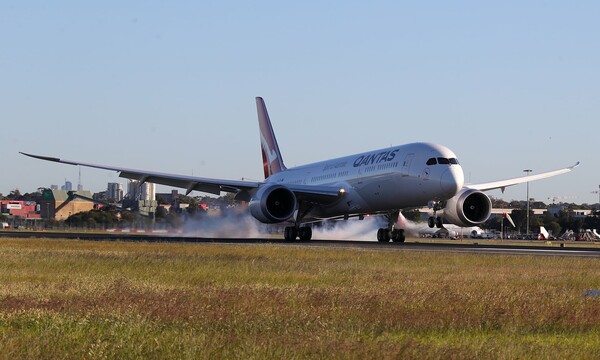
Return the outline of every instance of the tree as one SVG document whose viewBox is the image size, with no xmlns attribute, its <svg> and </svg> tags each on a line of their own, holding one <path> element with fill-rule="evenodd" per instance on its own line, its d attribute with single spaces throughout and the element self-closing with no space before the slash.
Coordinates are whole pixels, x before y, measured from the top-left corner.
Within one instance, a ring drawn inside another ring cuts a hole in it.
<svg viewBox="0 0 600 360">
<path fill-rule="evenodd" d="M 577 232 L 583 228 L 584 219 L 574 216 L 576 214 L 571 210 L 566 209 L 559 212 L 558 221 L 559 225 L 565 230 L 572 230 Z"/>
<path fill-rule="evenodd" d="M 201 206 L 196 201 L 194 204 L 190 204 L 190 206 L 185 210 L 187 210 L 187 214 L 191 217 L 200 217 L 206 214 L 208 212 Z"/>
<path fill-rule="evenodd" d="M 165 207 L 163 206 L 159 206 L 156 208 L 155 215 L 155 219 L 158 220 L 165 220 L 168 215 L 168 213 Z"/>
<path fill-rule="evenodd" d="M 490 197 L 490 199 L 492 203 L 492 207 L 495 208 L 509 208 L 510 206 L 511 205 L 507 202 L 501 199 L 497 199 L 492 197 Z"/>
<path fill-rule="evenodd" d="M 40 203 L 42 200 L 42 192 L 38 191 L 39 192 L 26 193 L 21 196 L 21 200 L 29 201 L 33 201 L 37 203 Z"/>
<path fill-rule="evenodd" d="M 70 216 L 65 220 L 65 223 L 76 226 L 93 226 L 97 224 L 100 224 L 104 226 L 110 226 L 118 222 L 117 213 L 115 209 L 110 207 L 108 207 L 98 210 L 89 210 L 91 211 L 77 213 Z"/>
<path fill-rule="evenodd" d="M 179 194 L 177 197 L 177 202 L 181 204 L 196 204 L 197 202 L 195 198 L 188 196 Z"/>
<path fill-rule="evenodd" d="M 18 188 L 15 189 L 10 191 L 9 195 L 7 197 L 8 200 L 20 200 L 21 198 L 21 194 Z"/>
<path fill-rule="evenodd" d="M 497 217 L 490 217 L 482 226 L 482 228 L 493 230 L 501 230 L 501 225 L 502 221 L 504 218 L 500 216 L 495 216 Z"/>
<path fill-rule="evenodd" d="M 511 217 L 513 220 L 515 224 L 516 229 L 520 232 L 525 232 L 524 230 L 526 227 L 526 210 L 517 209 L 513 209 L 511 212 Z"/>
<path fill-rule="evenodd" d="M 583 222 L 583 225 L 585 229 L 600 229 L 600 217 L 596 216 L 586 216 Z"/>
<path fill-rule="evenodd" d="M 540 201 L 537 201 L 533 200 L 535 201 L 530 201 L 530 208 L 533 209 L 546 209 L 547 207 L 547 206 L 544 202 Z"/>
<path fill-rule="evenodd" d="M 558 222 L 558 221 L 557 217 L 556 217 L 548 211 L 546 211 L 543 216 L 542 219 L 543 226 L 555 236 L 557 236 L 561 233 L 562 228 Z"/>
<path fill-rule="evenodd" d="M 165 198 L 161 197 L 157 197 L 157 201 L 158 205 L 168 205 L 169 203 Z"/>
<path fill-rule="evenodd" d="M 226 193 L 225 195 L 221 197 L 226 203 L 228 205 L 235 205 L 236 202 L 234 193 Z"/>
</svg>

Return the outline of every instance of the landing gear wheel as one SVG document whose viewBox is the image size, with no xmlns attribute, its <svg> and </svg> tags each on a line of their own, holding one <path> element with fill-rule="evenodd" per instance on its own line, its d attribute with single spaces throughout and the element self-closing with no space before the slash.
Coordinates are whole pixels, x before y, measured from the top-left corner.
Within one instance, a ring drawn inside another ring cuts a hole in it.
<svg viewBox="0 0 600 360">
<path fill-rule="evenodd" d="M 437 228 L 442 228 L 443 226 L 443 222 L 442 218 L 438 216 L 435 220 L 435 224 Z"/>
<path fill-rule="evenodd" d="M 295 241 L 297 237 L 297 231 L 296 227 L 285 227 L 284 232 L 284 239 L 287 241 Z"/>
<path fill-rule="evenodd" d="M 435 225 L 435 218 L 431 216 L 428 219 L 428 224 L 429 228 L 433 228 Z"/>
<path fill-rule="evenodd" d="M 392 241 L 395 242 L 399 242 L 403 243 L 405 240 L 404 229 L 394 229 L 392 232 Z"/>
<path fill-rule="evenodd" d="M 312 236 L 312 228 L 308 226 L 304 226 L 299 228 L 298 236 L 301 241 L 307 241 L 311 240 Z"/>
<path fill-rule="evenodd" d="M 380 242 L 389 242 L 390 240 L 390 234 L 387 228 L 379 228 L 377 234 L 377 240 Z"/>
</svg>

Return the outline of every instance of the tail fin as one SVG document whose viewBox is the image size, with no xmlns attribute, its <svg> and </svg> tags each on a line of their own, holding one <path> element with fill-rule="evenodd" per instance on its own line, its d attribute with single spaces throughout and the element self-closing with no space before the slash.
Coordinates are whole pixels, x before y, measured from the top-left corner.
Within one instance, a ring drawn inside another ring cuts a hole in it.
<svg viewBox="0 0 600 360">
<path fill-rule="evenodd" d="M 549 234 L 549 233 L 545 228 L 544 226 L 540 226 L 540 230 L 538 238 L 540 239 L 538 240 L 549 240 L 550 235 Z"/>
<path fill-rule="evenodd" d="M 265 178 L 267 178 L 272 175 L 286 169 L 278 146 L 264 101 L 261 97 L 256 97 L 256 102 L 259 122 L 261 146 L 264 172 Z"/>
</svg>

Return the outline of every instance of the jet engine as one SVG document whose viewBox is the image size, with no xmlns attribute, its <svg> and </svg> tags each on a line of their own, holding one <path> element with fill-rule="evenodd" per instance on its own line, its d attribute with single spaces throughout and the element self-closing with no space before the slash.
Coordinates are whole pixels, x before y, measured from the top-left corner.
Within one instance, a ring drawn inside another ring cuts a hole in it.
<svg viewBox="0 0 600 360">
<path fill-rule="evenodd" d="M 490 217 L 492 206 L 491 201 L 488 196 L 479 190 L 469 189 L 463 189 L 456 195 L 447 201 L 444 210 L 444 217 L 447 222 L 463 227 L 469 227 L 478 225 L 486 221 Z"/>
<path fill-rule="evenodd" d="M 249 205 L 250 212 L 258 221 L 265 223 L 278 223 L 288 220 L 293 214 L 297 206 L 297 200 L 295 194 L 289 189 L 282 185 L 263 185 L 251 199 Z"/>
</svg>

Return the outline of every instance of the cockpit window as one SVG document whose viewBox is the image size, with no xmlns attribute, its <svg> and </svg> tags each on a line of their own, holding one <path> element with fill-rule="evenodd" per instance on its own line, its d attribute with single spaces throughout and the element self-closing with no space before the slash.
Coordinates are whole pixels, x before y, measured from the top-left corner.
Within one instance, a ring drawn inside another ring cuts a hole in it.
<svg viewBox="0 0 600 360">
<path fill-rule="evenodd" d="M 447 164 L 457 165 L 459 164 L 458 159 L 454 158 L 447 158 L 439 157 L 437 158 L 429 158 L 426 163 L 428 166 L 439 164 L 444 164 L 449 165 Z"/>
</svg>

